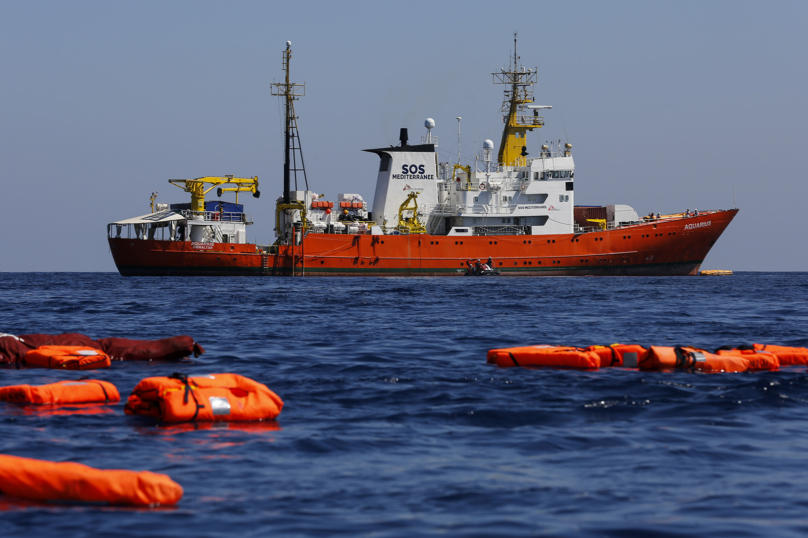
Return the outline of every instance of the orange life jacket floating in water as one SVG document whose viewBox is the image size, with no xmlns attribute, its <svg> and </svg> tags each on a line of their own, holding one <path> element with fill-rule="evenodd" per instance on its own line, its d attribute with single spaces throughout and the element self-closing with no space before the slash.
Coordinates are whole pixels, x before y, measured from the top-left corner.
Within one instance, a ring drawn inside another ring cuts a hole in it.
<svg viewBox="0 0 808 538">
<path fill-rule="evenodd" d="M 23 359 L 24 365 L 30 367 L 75 370 L 87 370 L 110 367 L 111 362 L 109 356 L 101 350 L 83 346 L 71 346 L 45 345 L 27 352 Z"/>
<path fill-rule="evenodd" d="M 283 407 L 283 401 L 273 392 L 264 385 L 245 377 L 235 374 L 217 374 L 189 377 L 182 374 L 174 374 L 168 377 L 152 377 L 144 379 L 135 387 L 126 404 L 125 409 L 126 414 L 150 416 L 167 423 L 195 421 L 244 421 L 274 419 L 279 415 Z"/>
<path fill-rule="evenodd" d="M 609 346 L 594 345 L 586 347 L 585 350 L 595 352 L 601 359 L 600 367 L 630 367 L 637 368 L 640 361 L 645 360 L 648 354 L 648 349 L 638 345 L 613 344 Z"/>
<path fill-rule="evenodd" d="M 487 362 L 502 367 L 553 367 L 583 369 L 598 369 L 601 365 L 601 357 L 593 351 L 588 351 L 574 347 L 538 345 L 532 346 L 488 350 Z"/>
<path fill-rule="evenodd" d="M 735 347 L 727 346 L 717 349 L 716 353 L 720 355 L 729 355 L 744 356 L 765 353 L 769 353 L 775 355 L 782 366 L 799 365 L 808 365 L 808 348 L 781 346 L 755 343 L 750 346 L 741 346 Z"/>
<path fill-rule="evenodd" d="M 0 387 L 0 401 L 37 404 L 67 404 L 90 403 L 111 403 L 120 401 L 120 396 L 116 387 L 111 383 L 99 380 L 81 380 L 77 381 L 62 381 L 55 383 L 43 385 L 20 385 Z"/>
<path fill-rule="evenodd" d="M 710 353 L 700 349 L 689 347 L 675 347 L 651 346 L 647 358 L 639 363 L 640 368 L 645 370 L 690 369 L 706 372 L 736 372 L 770 370 L 778 370 L 779 362 L 775 355 L 768 353 L 760 353 L 752 355 L 722 355 Z"/>
<path fill-rule="evenodd" d="M 125 470 L 101 470 L 77 463 L 69 462 L 58 463 L 6 455 L 0 455 L 0 490 L 3 494 L 24 499 L 40 501 L 106 503 L 114 505 L 154 506 L 159 505 L 175 505 L 183 495 L 183 488 L 166 475 L 146 471 L 140 472 Z"/>
</svg>

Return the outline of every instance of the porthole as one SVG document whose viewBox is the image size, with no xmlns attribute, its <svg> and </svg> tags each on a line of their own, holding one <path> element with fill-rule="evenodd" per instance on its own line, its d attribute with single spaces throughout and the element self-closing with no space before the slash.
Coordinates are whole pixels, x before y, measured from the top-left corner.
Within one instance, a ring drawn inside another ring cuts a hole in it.
<svg viewBox="0 0 808 538">
<path fill-rule="evenodd" d="M 528 240 L 528 244 L 532 244 L 532 241 L 530 240 Z"/>
<path fill-rule="evenodd" d="M 458 245 L 460 243 L 457 241 L 455 241 L 455 245 Z"/>
<path fill-rule="evenodd" d="M 321 265 L 324 264 L 324 260 L 321 260 Z"/>
<path fill-rule="evenodd" d="M 553 239 L 552 242 L 553 243 L 557 242 Z"/>
</svg>

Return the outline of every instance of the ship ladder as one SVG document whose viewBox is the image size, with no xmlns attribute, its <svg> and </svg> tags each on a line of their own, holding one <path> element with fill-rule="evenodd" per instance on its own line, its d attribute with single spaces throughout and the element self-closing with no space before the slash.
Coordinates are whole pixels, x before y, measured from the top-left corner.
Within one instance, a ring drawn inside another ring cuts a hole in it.
<svg viewBox="0 0 808 538">
<path fill-rule="evenodd" d="M 430 215 L 429 219 L 426 227 L 429 235 L 435 235 L 436 232 L 441 223 L 443 216 L 441 215 Z"/>
<path fill-rule="evenodd" d="M 261 271 L 263 274 L 268 273 L 270 269 L 269 264 L 269 254 L 265 252 L 261 254 Z"/>
</svg>

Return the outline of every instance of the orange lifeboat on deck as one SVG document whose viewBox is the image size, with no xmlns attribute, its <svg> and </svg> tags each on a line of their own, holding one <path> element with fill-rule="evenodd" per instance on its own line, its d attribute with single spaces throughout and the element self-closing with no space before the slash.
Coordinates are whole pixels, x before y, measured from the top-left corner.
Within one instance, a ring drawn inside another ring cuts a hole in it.
<svg viewBox="0 0 808 538">
<path fill-rule="evenodd" d="M 37 404 L 57 404 L 104 403 L 112 403 L 120 401 L 120 395 L 114 384 L 105 381 L 88 379 L 76 381 L 62 381 L 55 383 L 43 385 L 19 385 L 0 387 L 0 401 Z"/>
<path fill-rule="evenodd" d="M 647 358 L 639 363 L 640 368 L 646 370 L 691 369 L 706 372 L 735 372 L 773 370 L 777 370 L 780 364 L 778 359 L 775 355 L 768 353 L 759 353 L 752 355 L 721 355 L 690 347 L 675 347 L 651 346 Z"/>
<path fill-rule="evenodd" d="M 273 419 L 279 415 L 283 407 L 283 401 L 265 385 L 236 374 L 217 374 L 189 377 L 182 374 L 174 374 L 168 377 L 153 377 L 144 379 L 135 387 L 126 404 L 125 409 L 126 414 L 150 416 L 166 423 L 196 421 L 245 421 Z"/>
<path fill-rule="evenodd" d="M 111 366 L 110 357 L 100 349 L 84 346 L 45 345 L 27 352 L 23 359 L 23 364 L 28 367 L 74 370 L 86 370 L 104 368 Z"/>
<path fill-rule="evenodd" d="M 140 472 L 125 470 L 101 470 L 77 463 L 69 462 L 58 463 L 0 454 L 0 492 L 6 495 L 36 501 L 55 502 L 104 503 L 115 505 L 154 506 L 176 504 L 183 495 L 183 488 L 166 475 L 146 471 Z"/>
<path fill-rule="evenodd" d="M 601 365 L 601 358 L 597 353 L 574 347 L 560 346 L 537 345 L 533 346 L 496 349 L 490 350 L 487 355 L 487 362 L 502 367 L 551 367 L 585 369 L 598 369 Z"/>
</svg>

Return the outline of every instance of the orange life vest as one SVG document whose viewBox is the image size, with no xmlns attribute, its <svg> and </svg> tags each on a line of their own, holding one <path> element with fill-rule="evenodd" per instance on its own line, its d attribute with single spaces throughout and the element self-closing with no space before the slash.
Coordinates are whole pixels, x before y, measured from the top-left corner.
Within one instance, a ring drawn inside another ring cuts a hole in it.
<svg viewBox="0 0 808 538">
<path fill-rule="evenodd" d="M 150 506 L 155 505 L 175 505 L 183 495 L 183 488 L 166 475 L 146 471 L 140 472 L 125 470 L 101 470 L 77 463 L 69 462 L 59 463 L 0 454 L 0 492 L 9 496 L 38 501 L 80 502 L 105 503 L 116 505 Z"/>
<path fill-rule="evenodd" d="M 773 354 L 778 357 L 781 365 L 808 365 L 808 348 L 781 346 L 755 343 L 753 346 L 756 351 L 762 351 Z"/>
<path fill-rule="evenodd" d="M 245 377 L 235 374 L 214 374 L 206 376 L 188 377 L 182 374 L 174 374 L 168 377 L 152 377 L 144 379 L 135 387 L 124 408 L 127 414 L 150 416 L 167 423 L 194 421 L 243 421 L 273 419 L 279 415 L 283 406 L 282 399 L 264 385 Z"/>
<path fill-rule="evenodd" d="M 584 369 L 598 369 L 601 365 L 601 359 L 597 353 L 580 349 L 575 347 L 538 345 L 534 346 L 507 348 L 490 350 L 487 355 L 487 362 L 502 367 L 511 367 L 515 366 L 526 367 L 554 367 Z"/>
<path fill-rule="evenodd" d="M 647 358 L 648 349 L 638 345 L 613 344 L 609 346 L 594 345 L 586 347 L 585 350 L 594 352 L 601 358 L 600 367 L 606 367 L 612 366 L 617 367 L 638 367 L 639 362 Z"/>
<path fill-rule="evenodd" d="M 31 367 L 76 370 L 87 370 L 110 367 L 111 362 L 109 356 L 101 350 L 83 346 L 69 346 L 47 345 L 31 350 L 25 354 L 23 361 L 26 366 Z"/>
<path fill-rule="evenodd" d="M 647 358 L 639 364 L 641 369 L 650 370 L 681 369 L 692 369 L 707 372 L 735 372 L 769 370 L 778 370 L 779 362 L 776 356 L 768 353 L 760 353 L 752 355 L 721 355 L 690 347 L 673 347 L 651 346 Z"/>
<path fill-rule="evenodd" d="M 107 403 L 120 401 L 120 396 L 116 387 L 111 383 L 99 380 L 87 380 L 71 381 L 67 380 L 45 385 L 20 385 L 0 387 L 0 401 L 4 401 L 20 403 L 47 404 Z"/>
</svg>

